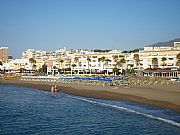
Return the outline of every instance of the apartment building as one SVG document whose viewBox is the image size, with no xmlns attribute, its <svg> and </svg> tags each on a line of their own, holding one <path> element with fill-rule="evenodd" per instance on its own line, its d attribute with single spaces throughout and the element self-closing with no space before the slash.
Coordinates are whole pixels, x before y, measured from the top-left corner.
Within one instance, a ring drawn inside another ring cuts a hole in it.
<svg viewBox="0 0 180 135">
<path fill-rule="evenodd" d="M 110 73 L 114 72 L 112 71 L 115 66 L 119 66 L 117 65 L 117 61 L 124 57 L 124 56 L 120 51 L 116 51 L 115 50 L 108 52 L 104 53 L 92 52 L 84 52 L 76 53 L 72 59 L 71 64 L 71 65 L 75 65 L 72 68 L 73 71 L 84 72 L 102 73 L 102 72 L 106 73 Z"/>
<path fill-rule="evenodd" d="M 140 60 L 142 63 L 142 67 L 143 69 L 152 68 L 153 66 L 152 60 L 153 58 L 157 58 L 157 61 L 158 65 L 157 63 L 158 68 L 172 68 L 177 67 L 176 64 L 177 61 L 176 57 L 178 53 L 179 55 L 180 51 L 180 48 L 172 47 L 144 47 L 144 50 L 140 51 L 139 52 L 139 56 Z M 161 59 L 165 58 L 165 60 L 163 60 Z"/>
<path fill-rule="evenodd" d="M 165 69 L 166 68 L 177 68 L 176 64 L 177 60 L 177 56 L 180 52 L 180 42 L 175 42 L 173 47 L 144 47 L 144 50 L 140 50 L 139 52 L 133 53 L 122 53 L 122 52 L 118 50 L 114 50 L 107 52 L 95 52 L 92 50 L 85 50 L 81 49 L 75 50 L 66 50 L 66 48 L 62 48 L 55 51 L 46 51 L 31 49 L 26 49 L 28 50 L 22 53 L 22 58 L 18 60 L 15 60 L 10 63 L 11 65 L 14 69 L 23 68 L 29 68 L 29 70 L 32 66 L 32 63 L 29 62 L 29 58 L 32 58 L 36 60 L 36 69 L 38 69 L 42 67 L 42 65 L 48 61 L 52 61 L 52 63 L 50 67 L 49 65 L 50 72 L 54 66 L 55 68 L 60 69 L 63 71 L 68 70 L 72 70 L 72 71 L 77 73 L 81 72 L 85 73 L 89 72 L 96 73 L 104 73 L 108 74 L 113 72 L 113 68 L 116 67 L 121 71 L 124 69 L 129 69 L 133 68 L 137 71 L 142 71 L 146 69 L 153 68 L 153 63 L 152 61 L 155 57 L 157 60 L 157 67 Z M 1 55 L 0 59 L 4 61 L 8 61 L 4 57 L 8 57 L 7 54 L 7 47 L 1 47 Z M 138 56 L 138 62 L 136 61 L 135 56 Z M 3 55 L 3 59 L 1 58 Z"/>
<path fill-rule="evenodd" d="M 3 64 L 4 63 L 8 62 L 8 47 L 0 47 L 0 60 Z"/>
</svg>

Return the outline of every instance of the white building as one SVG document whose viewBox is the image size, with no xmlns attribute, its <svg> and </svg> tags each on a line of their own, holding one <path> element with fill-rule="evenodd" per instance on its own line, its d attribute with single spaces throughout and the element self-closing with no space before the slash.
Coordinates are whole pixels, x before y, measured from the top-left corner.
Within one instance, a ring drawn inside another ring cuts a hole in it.
<svg viewBox="0 0 180 135">
<path fill-rule="evenodd" d="M 152 68 L 153 62 L 152 64 L 152 59 L 155 58 L 159 59 L 158 60 L 158 68 L 170 68 L 177 67 L 176 64 L 177 60 L 176 57 L 178 53 L 179 55 L 180 51 L 180 48 L 168 47 L 144 47 L 144 50 L 140 51 L 139 50 L 139 55 L 140 59 L 142 62 L 142 67 L 143 69 Z M 162 61 L 162 60 L 163 57 L 167 59 L 168 60 Z"/>
</svg>

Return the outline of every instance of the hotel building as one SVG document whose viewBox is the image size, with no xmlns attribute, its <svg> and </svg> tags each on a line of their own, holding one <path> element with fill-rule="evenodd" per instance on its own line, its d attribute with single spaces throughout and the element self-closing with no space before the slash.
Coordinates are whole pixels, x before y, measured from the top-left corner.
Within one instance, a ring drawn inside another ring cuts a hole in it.
<svg viewBox="0 0 180 135">
<path fill-rule="evenodd" d="M 145 69 L 149 68 L 153 68 L 152 58 L 153 60 L 153 58 L 157 58 L 158 62 L 157 61 L 158 65 L 157 64 L 158 68 L 177 68 L 176 64 L 177 60 L 176 56 L 180 53 L 180 48 L 176 46 L 172 47 L 144 47 L 144 50 L 140 51 L 139 50 L 139 55 L 140 61 L 142 64 L 142 68 Z M 163 62 L 162 58 L 166 58 L 165 62 L 164 60 Z"/>
</svg>

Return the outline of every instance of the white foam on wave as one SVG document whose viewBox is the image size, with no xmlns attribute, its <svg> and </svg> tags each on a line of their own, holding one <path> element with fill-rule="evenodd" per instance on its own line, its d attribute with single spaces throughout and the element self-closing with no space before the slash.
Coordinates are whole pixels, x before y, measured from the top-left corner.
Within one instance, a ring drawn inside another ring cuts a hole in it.
<svg viewBox="0 0 180 135">
<path fill-rule="evenodd" d="M 138 112 L 124 107 L 108 104 L 104 103 L 91 100 L 83 98 L 71 96 L 69 96 L 69 97 L 80 100 L 86 102 L 97 105 L 105 107 L 109 107 L 117 109 L 121 111 L 125 111 L 125 112 L 137 114 L 142 116 L 156 120 L 158 120 L 169 124 L 175 126 L 180 127 L 180 123 L 178 123 L 172 120 L 170 120 L 163 118 L 154 116 L 149 114 L 144 114 L 146 113 Z"/>
</svg>

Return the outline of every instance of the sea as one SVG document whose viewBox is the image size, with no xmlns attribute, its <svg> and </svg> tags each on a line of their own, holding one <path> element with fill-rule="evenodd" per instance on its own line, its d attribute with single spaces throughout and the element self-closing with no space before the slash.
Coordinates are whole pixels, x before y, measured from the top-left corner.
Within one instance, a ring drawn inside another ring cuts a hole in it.
<svg viewBox="0 0 180 135">
<path fill-rule="evenodd" d="M 16 86 L 12 85 L 0 85 L 0 135 L 180 135 L 180 114 L 168 109 L 164 108 L 160 108 L 144 104 L 140 104 L 131 102 L 112 100 L 105 100 L 90 98 L 81 97 L 67 94 L 63 93 L 53 93 L 36 89 L 29 88 Z"/>
</svg>

